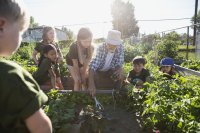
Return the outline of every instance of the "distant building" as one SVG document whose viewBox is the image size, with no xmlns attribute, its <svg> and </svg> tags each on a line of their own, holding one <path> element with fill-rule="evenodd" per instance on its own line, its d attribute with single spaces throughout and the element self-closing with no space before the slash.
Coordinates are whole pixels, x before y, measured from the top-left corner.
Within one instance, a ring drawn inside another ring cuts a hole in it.
<svg viewBox="0 0 200 133">
<path fill-rule="evenodd" d="M 37 42 L 42 40 L 42 34 L 44 26 L 39 26 L 41 27 L 30 28 L 23 34 L 22 38 L 22 42 L 29 42 L 27 43 L 33 42 Z M 68 38 L 67 34 L 65 34 L 67 33 L 61 30 L 62 29 L 55 28 L 57 39 L 59 41 L 66 41 Z"/>
</svg>

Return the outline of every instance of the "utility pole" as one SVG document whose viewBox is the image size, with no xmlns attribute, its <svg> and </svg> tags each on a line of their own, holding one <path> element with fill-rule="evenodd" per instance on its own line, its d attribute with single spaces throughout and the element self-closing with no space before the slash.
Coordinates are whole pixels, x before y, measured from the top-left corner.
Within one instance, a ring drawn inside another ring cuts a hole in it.
<svg viewBox="0 0 200 133">
<path fill-rule="evenodd" d="M 198 0 L 195 0 L 195 11 L 194 20 L 194 24 L 196 24 L 197 20 L 197 16 L 198 4 Z M 193 39 L 193 45 L 195 45 L 196 41 L 196 25 L 194 25 Z"/>
</svg>

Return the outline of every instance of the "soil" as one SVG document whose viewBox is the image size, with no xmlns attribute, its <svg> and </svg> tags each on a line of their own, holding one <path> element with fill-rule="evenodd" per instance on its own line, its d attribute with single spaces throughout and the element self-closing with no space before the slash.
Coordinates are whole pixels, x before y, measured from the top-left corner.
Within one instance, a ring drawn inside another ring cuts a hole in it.
<svg viewBox="0 0 200 133">
<path fill-rule="evenodd" d="M 70 133 L 144 133 L 144 131 L 142 131 L 142 129 L 137 121 L 135 116 L 134 116 L 124 109 L 121 108 L 116 106 L 115 111 L 113 106 L 108 106 L 110 107 L 105 107 L 104 111 L 102 113 L 103 117 L 100 119 L 99 119 L 95 117 L 84 117 L 84 120 L 78 124 L 74 124 L 72 128 Z"/>
</svg>

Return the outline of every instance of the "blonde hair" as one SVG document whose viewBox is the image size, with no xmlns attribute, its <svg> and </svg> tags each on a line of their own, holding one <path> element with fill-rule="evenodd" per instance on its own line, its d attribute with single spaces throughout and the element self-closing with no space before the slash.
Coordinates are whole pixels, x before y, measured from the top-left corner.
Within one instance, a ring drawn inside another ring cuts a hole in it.
<svg viewBox="0 0 200 133">
<path fill-rule="evenodd" d="M 0 0 L 0 17 L 4 17 L 5 18 L 11 22 L 19 22 L 21 27 L 20 27 L 21 29 L 19 30 L 23 31 L 27 29 L 29 25 L 29 19 L 30 19 L 29 15 L 28 15 L 23 2 L 22 0 Z"/>
<path fill-rule="evenodd" d="M 80 63 L 83 64 L 88 63 L 91 59 L 93 54 L 94 48 L 91 43 L 90 47 L 87 49 L 86 58 L 84 55 L 83 47 L 81 45 L 81 40 L 86 40 L 84 39 L 92 38 L 93 36 L 93 35 L 89 28 L 84 27 L 80 29 L 77 36 L 77 41 L 78 55 Z"/>
<path fill-rule="evenodd" d="M 54 28 L 50 26 L 47 26 L 43 28 L 42 41 L 45 43 L 51 43 L 55 44 L 56 40 L 56 33 Z M 55 37 L 53 41 L 54 42 L 48 42 L 49 38 L 48 40 L 47 33 L 52 30 L 53 30 L 55 35 Z"/>
</svg>

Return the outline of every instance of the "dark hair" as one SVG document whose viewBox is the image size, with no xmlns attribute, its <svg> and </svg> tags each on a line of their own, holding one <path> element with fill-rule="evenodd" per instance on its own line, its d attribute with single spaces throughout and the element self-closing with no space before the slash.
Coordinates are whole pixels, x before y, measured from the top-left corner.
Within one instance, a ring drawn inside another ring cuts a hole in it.
<svg viewBox="0 0 200 133">
<path fill-rule="evenodd" d="M 38 66 L 40 66 L 42 61 L 43 61 L 44 57 L 44 54 L 46 54 L 51 50 L 55 50 L 56 52 L 56 49 L 54 45 L 52 44 L 48 44 L 46 45 L 45 45 L 43 49 L 43 53 L 40 58 L 39 61 Z"/>
<path fill-rule="evenodd" d="M 51 50 L 55 50 L 56 52 L 56 49 L 54 45 L 52 44 L 48 44 L 44 46 L 43 50 L 43 54 L 45 54 L 49 52 Z"/>
<path fill-rule="evenodd" d="M 78 33 L 77 38 L 78 43 L 80 40 L 83 40 L 93 36 L 93 35 L 89 28 L 81 28 Z"/>
<path fill-rule="evenodd" d="M 146 59 L 141 56 L 136 56 L 132 61 L 133 64 L 141 64 L 145 65 L 146 63 Z"/>
</svg>

